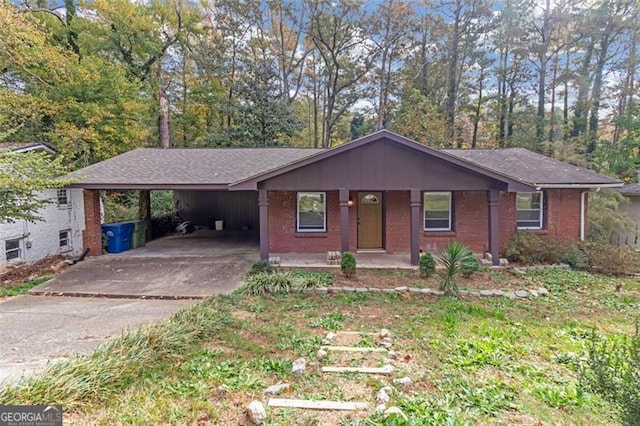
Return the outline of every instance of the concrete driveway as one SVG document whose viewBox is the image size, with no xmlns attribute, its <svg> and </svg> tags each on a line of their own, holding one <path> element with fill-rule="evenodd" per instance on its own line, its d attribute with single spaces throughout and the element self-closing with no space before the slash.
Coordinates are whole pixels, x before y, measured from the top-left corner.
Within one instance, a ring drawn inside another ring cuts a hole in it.
<svg viewBox="0 0 640 426">
<path fill-rule="evenodd" d="M 42 369 L 48 361 L 89 353 L 102 342 L 121 333 L 122 329 L 132 329 L 164 319 L 182 308 L 211 295 L 229 293 L 239 286 L 244 274 L 259 257 L 255 239 L 248 235 L 208 231 L 201 231 L 190 235 L 169 237 L 151 242 L 146 247 L 115 255 L 106 255 L 88 259 L 73 266 L 53 279 L 31 290 L 28 295 L 11 298 L 0 302 L 0 384 L 27 376 Z"/>
</svg>

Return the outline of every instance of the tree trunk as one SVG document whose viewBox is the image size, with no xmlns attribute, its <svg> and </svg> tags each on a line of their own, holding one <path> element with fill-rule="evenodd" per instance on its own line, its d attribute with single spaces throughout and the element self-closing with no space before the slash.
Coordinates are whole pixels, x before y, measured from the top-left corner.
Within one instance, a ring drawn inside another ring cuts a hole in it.
<svg viewBox="0 0 640 426">
<path fill-rule="evenodd" d="M 480 119 L 481 107 L 483 99 L 483 90 L 484 72 L 484 68 L 482 68 L 480 74 L 479 78 L 478 95 L 473 122 L 473 131 L 471 147 L 476 149 L 477 143 L 477 139 L 479 123 Z"/>
<path fill-rule="evenodd" d="M 147 223 L 145 239 L 146 241 L 150 241 L 152 239 L 151 218 L 151 209 L 150 190 L 139 190 L 138 216 L 139 220 L 143 220 Z"/>
<path fill-rule="evenodd" d="M 460 34 L 459 35 L 460 17 L 460 11 L 458 7 L 454 18 L 450 50 L 450 57 L 448 67 L 448 84 L 446 117 L 447 125 L 447 136 L 450 142 L 451 146 L 455 147 L 455 120 L 456 108 L 457 86 L 457 75 Z"/>
<path fill-rule="evenodd" d="M 578 74 L 578 97 L 575 104 L 573 125 L 570 136 L 575 137 L 586 133 L 588 108 L 588 98 L 589 88 L 591 84 L 590 70 L 591 66 L 591 62 L 594 46 L 592 41 L 586 49 L 582 65 Z"/>
<path fill-rule="evenodd" d="M 591 109 L 589 121 L 589 141 L 587 149 L 587 153 L 591 153 L 595 150 L 598 136 L 599 124 L 599 111 L 602 93 L 603 73 L 604 66 L 607 59 L 609 46 L 611 41 L 608 34 L 604 34 L 600 44 L 600 50 L 598 57 L 594 74 L 592 94 Z"/>
</svg>

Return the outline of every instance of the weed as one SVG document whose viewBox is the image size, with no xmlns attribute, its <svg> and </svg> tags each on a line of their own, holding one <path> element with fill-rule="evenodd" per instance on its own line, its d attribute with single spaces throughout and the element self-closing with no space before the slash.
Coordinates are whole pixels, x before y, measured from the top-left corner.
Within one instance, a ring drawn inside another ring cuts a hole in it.
<svg viewBox="0 0 640 426">
<path fill-rule="evenodd" d="M 276 347 L 281 350 L 288 350 L 293 352 L 297 356 L 311 356 L 316 352 L 322 343 L 322 339 L 316 336 L 312 336 L 305 334 L 298 333 L 288 336 L 282 337 Z"/>
<path fill-rule="evenodd" d="M 272 265 L 268 260 L 262 260 L 253 264 L 249 272 L 245 275 L 249 276 L 254 275 L 260 273 L 273 273 L 277 271 L 277 268 Z"/>
<path fill-rule="evenodd" d="M 270 374 L 275 374 L 281 377 L 288 375 L 291 370 L 292 365 L 292 361 L 288 359 L 277 358 L 269 357 L 261 357 L 259 358 L 255 358 L 249 362 L 251 367 L 257 369 L 262 373 L 267 375 Z"/>
<path fill-rule="evenodd" d="M 323 328 L 327 330 L 335 331 L 343 329 L 343 322 L 347 316 L 338 311 L 334 311 L 323 315 L 319 318 L 311 322 L 310 326 L 317 328 Z"/>
<path fill-rule="evenodd" d="M 40 277 L 22 284 L 14 286 L 0 286 L 0 298 L 4 297 L 8 297 L 20 295 L 27 293 L 31 289 L 51 279 L 48 275 L 47 277 Z"/>
<path fill-rule="evenodd" d="M 281 272 L 260 272 L 247 276 L 243 286 L 239 288 L 236 292 L 241 295 L 263 295 L 267 293 L 286 293 L 293 291 L 309 288 L 313 288 L 319 286 L 327 278 L 321 278 L 321 274 L 303 273 L 295 273 L 291 271 Z"/>
<path fill-rule="evenodd" d="M 551 407 L 556 408 L 571 406 L 583 407 L 589 403 L 589 396 L 579 387 L 571 384 L 569 385 L 560 386 L 550 385 L 545 385 L 537 387 L 532 391 L 532 394 L 543 402 Z"/>
<path fill-rule="evenodd" d="M 327 287 L 333 285 L 333 276 L 329 274 L 325 273 L 307 271 L 303 270 L 292 270 L 291 273 L 294 279 L 299 279 L 306 282 L 310 283 L 315 287 Z"/>
</svg>

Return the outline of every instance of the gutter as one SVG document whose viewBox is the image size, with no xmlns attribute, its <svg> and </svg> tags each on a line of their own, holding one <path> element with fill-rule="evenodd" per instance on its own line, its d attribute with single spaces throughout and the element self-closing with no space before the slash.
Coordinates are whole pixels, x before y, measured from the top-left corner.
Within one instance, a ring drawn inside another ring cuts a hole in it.
<svg viewBox="0 0 640 426">
<path fill-rule="evenodd" d="M 580 201 L 580 241 L 584 241 L 585 239 L 585 230 L 586 226 L 585 215 L 585 203 L 586 195 L 589 191 L 583 191 L 581 192 Z"/>
<path fill-rule="evenodd" d="M 594 184 L 532 184 L 530 185 L 535 186 L 537 190 L 542 189 L 586 189 L 609 188 L 618 188 L 624 185 L 621 181 L 620 183 Z"/>
</svg>

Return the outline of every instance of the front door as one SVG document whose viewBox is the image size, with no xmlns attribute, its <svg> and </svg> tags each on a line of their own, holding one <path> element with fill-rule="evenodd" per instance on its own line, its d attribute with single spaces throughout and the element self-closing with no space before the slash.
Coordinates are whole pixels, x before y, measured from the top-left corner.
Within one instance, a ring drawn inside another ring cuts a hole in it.
<svg viewBox="0 0 640 426">
<path fill-rule="evenodd" d="M 382 192 L 358 192 L 358 226 L 357 230 L 358 246 L 359 249 L 383 249 L 383 213 Z"/>
</svg>

